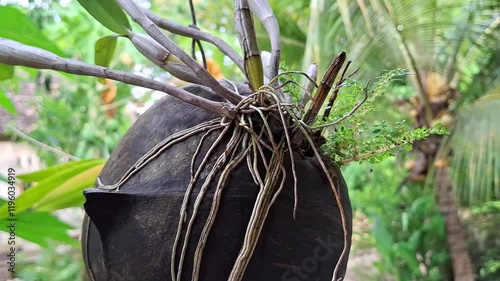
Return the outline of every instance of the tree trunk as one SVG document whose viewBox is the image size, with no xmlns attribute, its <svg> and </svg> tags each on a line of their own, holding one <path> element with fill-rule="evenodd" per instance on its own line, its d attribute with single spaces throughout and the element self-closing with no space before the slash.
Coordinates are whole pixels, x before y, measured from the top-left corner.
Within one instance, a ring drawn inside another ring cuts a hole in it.
<svg viewBox="0 0 500 281">
<path fill-rule="evenodd" d="M 452 185 L 449 173 L 449 168 L 445 165 L 439 165 L 436 172 L 435 189 L 439 207 L 445 220 L 447 241 L 455 281 L 474 281 L 474 276 L 473 265 L 468 250 L 466 236 L 453 199 Z M 442 137 L 432 135 L 426 139 L 415 143 L 414 148 L 417 153 L 417 157 L 408 178 L 411 180 L 424 182 L 427 177 L 429 170 L 435 161 L 440 146 L 442 142 Z M 449 113 L 449 108 L 451 104 L 458 96 L 458 92 L 451 87 L 444 85 L 437 85 L 427 84 L 427 93 L 430 97 L 430 107 L 432 111 L 432 116 L 435 122 L 439 117 Z M 427 126 L 433 122 L 427 122 L 425 113 L 425 109 L 423 105 L 419 105 L 416 117 L 416 127 Z M 432 92 L 440 93 L 437 95 L 433 95 L 428 91 L 434 89 Z"/>
<path fill-rule="evenodd" d="M 437 173 L 436 188 L 436 194 L 438 198 L 438 204 L 445 220 L 446 227 L 447 241 L 451 257 L 453 267 L 454 279 L 456 281 L 473 281 L 475 278 L 473 267 L 467 245 L 466 240 L 466 236 L 456 208 L 453 201 L 452 187 L 448 167 L 443 167 L 438 169 Z"/>
</svg>

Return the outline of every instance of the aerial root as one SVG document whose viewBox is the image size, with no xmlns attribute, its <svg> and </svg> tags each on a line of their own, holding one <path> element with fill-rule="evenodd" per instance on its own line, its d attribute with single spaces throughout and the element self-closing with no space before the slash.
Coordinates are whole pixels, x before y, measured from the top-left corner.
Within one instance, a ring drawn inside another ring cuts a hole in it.
<svg viewBox="0 0 500 281">
<path fill-rule="evenodd" d="M 286 174 L 283 162 L 285 147 L 288 143 L 288 150 L 292 151 L 289 137 L 287 132 L 288 141 L 282 138 L 278 141 L 274 140 L 274 135 L 268 120 L 267 108 L 258 107 L 254 105 L 257 99 L 268 98 L 259 96 L 267 92 L 260 92 L 242 101 L 238 106 L 241 110 L 249 109 L 257 113 L 255 120 L 250 114 L 240 113 L 236 119 L 221 132 L 214 145 L 218 145 L 230 126 L 234 130 L 224 150 L 214 163 L 209 173 L 203 182 L 193 205 L 191 216 L 186 225 L 184 219 L 191 192 L 198 179 L 198 175 L 205 167 L 207 155 L 193 175 L 195 158 L 191 160 L 192 172 L 191 181 L 186 191 L 179 221 L 179 225 L 172 253 L 172 260 L 171 265 L 173 280 L 180 281 L 187 250 L 189 240 L 196 217 L 202 201 L 212 182 L 217 181 L 214 192 L 211 208 L 199 238 L 195 252 L 192 273 L 192 281 L 198 281 L 204 248 L 210 232 L 216 218 L 224 188 L 233 170 L 242 162 L 246 160 L 248 168 L 252 177 L 259 187 L 259 191 L 247 229 L 242 248 L 234 264 L 229 280 L 241 280 L 257 242 L 271 206 L 283 188 L 285 182 Z M 177 251 L 180 241 L 180 234 L 185 231 L 180 255 L 177 267 Z M 200 142 L 193 157 L 197 157 L 202 145 Z M 258 168 L 262 164 L 265 170 L 265 175 L 261 175 Z M 266 150 L 271 152 L 271 159 L 266 158 Z M 269 105 L 274 108 L 278 108 L 282 105 L 278 104 Z M 283 127 L 287 128 L 288 124 L 282 123 Z M 282 113 L 281 121 L 285 120 Z M 279 100 L 277 97 L 270 100 Z"/>
<path fill-rule="evenodd" d="M 204 248 L 208 239 L 208 236 L 215 220 L 218 210 L 222 194 L 223 189 L 231 173 L 240 162 L 245 158 L 249 151 L 249 146 L 245 150 L 242 146 L 242 151 L 236 156 L 236 148 L 233 152 L 231 156 L 230 161 L 226 166 L 222 172 L 220 176 L 215 190 L 211 208 L 205 224 L 202 231 L 195 251 L 193 267 L 192 281 L 197 281 L 199 278 L 202 256 Z M 242 142 L 242 145 L 247 142 L 248 134 L 244 134 Z"/>
<path fill-rule="evenodd" d="M 331 174 L 323 160 L 321 155 L 316 145 L 307 132 L 305 127 L 301 124 L 296 116 L 291 115 L 294 120 L 298 124 L 298 128 L 302 131 L 303 135 L 307 140 L 314 153 L 316 159 L 320 164 L 332 190 L 340 213 L 344 240 L 342 252 L 335 266 L 332 277 L 332 281 L 337 281 L 337 277 L 340 266 L 342 261 L 346 258 L 347 248 L 349 237 L 348 239 L 347 221 L 345 212 L 344 207 L 341 200 L 341 196 L 335 184 Z"/>
<path fill-rule="evenodd" d="M 127 180 L 146 165 L 156 158 L 167 149 L 176 144 L 192 136 L 208 130 L 214 129 L 218 129 L 222 128 L 220 124 L 222 118 L 216 118 L 218 119 L 211 120 L 173 134 L 168 137 L 156 145 L 139 159 L 136 162 L 136 163 L 129 168 L 117 183 L 108 185 L 102 183 L 100 177 L 97 178 L 98 188 L 102 189 L 118 191 L 123 184 L 125 184 Z"/>
<path fill-rule="evenodd" d="M 187 225 L 185 236 L 180 259 L 179 263 L 177 280 L 179 281 L 182 273 L 182 269 L 185 256 L 187 249 L 189 239 L 191 232 L 195 219 L 203 198 L 209 186 L 216 175 L 223 167 L 226 163 L 228 159 L 228 155 L 230 155 L 237 145 L 240 138 L 241 137 L 239 128 L 235 128 L 231 137 L 225 149 L 221 155 L 217 159 L 210 172 L 205 179 L 203 184 L 201 187 L 196 199 L 194 203 L 193 210 L 191 217 Z M 177 245 L 175 243 L 173 251 L 172 257 L 175 257 L 176 253 L 175 255 Z M 190 195 L 186 193 L 185 198 L 189 199 Z M 183 229 L 179 229 L 177 234 L 178 236 Z M 218 138 L 222 138 L 223 134 L 220 134 Z"/>
<path fill-rule="evenodd" d="M 187 216 L 187 211 L 189 199 L 192 191 L 201 173 L 204 169 L 207 162 L 212 153 L 217 147 L 222 139 L 228 131 L 230 127 L 230 123 L 220 122 L 224 128 L 210 147 L 203 158 L 195 174 L 192 174 L 191 179 L 186 190 L 182 205 L 181 206 L 178 227 L 172 250 L 171 260 L 172 258 L 171 266 L 171 270 L 172 280 L 180 280 L 182 270 L 185 247 L 181 254 L 181 258 L 179 262 L 179 270 L 176 278 L 175 259 L 176 261 L 177 248 L 180 238 L 183 224 Z M 202 138 L 192 159 L 191 166 L 193 171 L 195 160 L 197 156 L 198 152 L 201 147 L 203 143 L 204 138 Z M 216 165 L 212 168 L 215 169 Z M 209 179 L 210 175 L 206 178 Z"/>
<path fill-rule="evenodd" d="M 283 189 L 287 175 L 285 167 L 285 154 L 288 150 L 294 185 L 294 197 L 293 218 L 296 219 L 298 204 L 298 182 L 294 157 L 294 147 L 299 147 L 304 139 L 314 152 L 315 157 L 320 164 L 332 190 L 340 212 L 344 239 L 344 248 L 334 270 L 332 280 L 336 280 L 341 262 L 346 257 L 348 240 L 347 224 L 343 204 L 331 174 L 323 160 L 318 148 L 310 136 L 311 128 L 296 116 L 297 109 L 292 105 L 282 103 L 277 89 L 268 86 L 264 86 L 255 93 L 245 98 L 236 106 L 238 114 L 234 120 L 220 119 L 212 120 L 174 134 L 158 144 L 135 163 L 118 182 L 112 185 L 103 185 L 98 177 L 99 187 L 104 189 L 117 190 L 131 177 L 146 165 L 155 159 L 168 148 L 197 134 L 204 133 L 198 144 L 190 164 L 190 180 L 185 192 L 179 215 L 178 225 L 171 256 L 171 277 L 173 281 L 180 281 L 194 224 L 197 219 L 200 206 L 212 184 L 215 185 L 211 207 L 198 240 L 194 255 L 191 281 L 199 281 L 204 249 L 218 212 L 224 188 L 227 184 L 233 171 L 243 162 L 259 189 L 243 240 L 242 246 L 236 258 L 228 280 L 238 281 L 242 279 L 260 236 L 270 209 Z M 189 204 L 193 191 L 198 184 L 202 185 L 190 209 Z M 200 154 L 207 139 L 216 138 L 202 157 Z M 273 132 L 272 125 L 278 124 L 285 132 L 280 136 Z M 223 151 L 213 160 L 212 154 L 219 149 L 225 143 Z M 201 174 L 205 170 L 209 171 L 206 177 L 199 183 Z M 261 174 L 259 167 L 265 170 L 265 174 Z M 199 164 L 195 168 L 198 157 Z M 264 103 L 268 106 L 258 106 Z"/>
</svg>

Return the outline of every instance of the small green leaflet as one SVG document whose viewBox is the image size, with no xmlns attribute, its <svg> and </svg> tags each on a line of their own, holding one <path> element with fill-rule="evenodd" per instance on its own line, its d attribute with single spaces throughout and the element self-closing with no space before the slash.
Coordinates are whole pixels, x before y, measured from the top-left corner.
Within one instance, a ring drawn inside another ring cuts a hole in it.
<svg viewBox="0 0 500 281">
<path fill-rule="evenodd" d="M 117 44 L 117 35 L 111 35 L 100 38 L 96 41 L 95 45 L 94 64 L 105 67 L 109 67 L 110 64 L 114 56 Z M 101 84 L 105 84 L 105 78 L 97 78 Z"/>
</svg>

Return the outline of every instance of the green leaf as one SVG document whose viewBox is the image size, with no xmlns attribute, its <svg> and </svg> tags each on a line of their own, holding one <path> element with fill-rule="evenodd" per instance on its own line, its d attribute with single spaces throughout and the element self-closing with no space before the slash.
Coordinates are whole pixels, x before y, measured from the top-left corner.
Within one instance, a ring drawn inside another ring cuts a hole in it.
<svg viewBox="0 0 500 281">
<path fill-rule="evenodd" d="M 0 62 L 0 81 L 12 78 L 14 74 L 14 66 L 2 64 Z"/>
<path fill-rule="evenodd" d="M 110 35 L 101 38 L 95 42 L 95 51 L 94 60 L 95 64 L 101 66 L 105 67 L 109 67 L 115 53 L 117 42 L 117 35 Z M 105 84 L 105 78 L 100 78 L 98 79 L 101 84 Z"/>
<path fill-rule="evenodd" d="M 116 33 L 121 35 L 125 35 L 132 30 L 129 21 L 127 17 L 121 8 L 117 4 L 114 0 L 99 1 L 93 0 L 77 0 L 93 17 L 107 28 Z"/>
<path fill-rule="evenodd" d="M 105 160 L 97 159 L 86 159 L 84 160 L 72 161 L 62 164 L 49 167 L 43 170 L 16 176 L 20 179 L 27 182 L 39 182 L 44 179 L 55 174 L 56 173 L 65 170 L 71 169 L 79 166 L 85 163 L 94 162 L 98 164 L 103 163 L 101 162 Z"/>
<path fill-rule="evenodd" d="M 462 107 L 458 112 L 453 128 L 452 135 L 444 139 L 442 150 L 442 155 L 449 155 L 450 173 L 453 184 L 453 191 L 458 203 L 467 206 L 476 206 L 483 203 L 500 199 L 500 141 L 500 128 L 498 125 L 498 108 L 500 108 L 500 91 L 499 93 L 488 95 L 483 97 L 472 104 Z"/>
<path fill-rule="evenodd" d="M 97 160 L 89 161 L 72 166 L 68 168 L 53 172 L 52 174 L 47 174 L 47 177 L 42 179 L 37 185 L 28 189 L 15 200 L 16 208 L 16 212 L 18 213 L 32 207 L 40 201 L 45 196 L 68 180 L 72 178 L 76 175 L 97 165 L 101 164 L 106 160 L 98 159 Z M 3 204 L 0 208 L 0 219 L 6 218 L 9 214 L 7 204 Z M 52 171 L 54 169 L 48 168 Z"/>
<path fill-rule="evenodd" d="M 373 222 L 372 233 L 375 238 L 377 241 L 377 245 L 381 248 L 385 250 L 391 249 L 393 245 L 393 242 L 392 235 L 384 224 L 382 220 L 379 216 L 375 216 Z"/>
<path fill-rule="evenodd" d="M 260 88 L 263 84 L 263 79 L 264 75 L 262 63 L 260 56 L 252 56 L 244 60 L 246 73 L 250 83 L 252 87 L 256 89 Z"/>
<path fill-rule="evenodd" d="M 70 237 L 67 232 L 69 230 L 73 228 L 67 224 L 62 222 L 56 217 L 47 212 L 35 212 L 29 211 L 16 214 L 14 222 L 6 219 L 0 220 L 0 230 L 5 232 L 10 233 L 10 229 L 8 227 L 11 223 L 15 223 L 15 231 L 16 237 L 22 238 L 37 244 L 43 247 L 49 247 L 48 240 L 53 240 L 76 246 L 79 245 L 78 241 Z M 16 247 L 18 241 L 14 240 L 16 245 L 12 244 L 11 247 Z"/>
<path fill-rule="evenodd" d="M 2 90 L 0 90 L 0 106 L 4 108 L 10 113 L 14 115 L 17 115 L 17 112 L 13 103 L 12 102 Z"/>
<path fill-rule="evenodd" d="M 50 211 L 72 207 L 81 206 L 85 200 L 82 191 L 87 188 L 93 187 L 96 179 L 104 166 L 104 163 L 90 168 L 74 176 L 55 188 L 40 200 L 35 208 L 39 211 Z"/>
<path fill-rule="evenodd" d="M 24 14 L 16 8 L 12 6 L 0 6 L 0 18 L 2 23 L 0 25 L 0 37 L 1 37 L 13 40 L 29 45 L 41 48 L 47 50 L 60 56 L 64 56 L 64 52 L 59 49 L 53 42 L 52 40 L 47 39 L 41 30 Z"/>
</svg>

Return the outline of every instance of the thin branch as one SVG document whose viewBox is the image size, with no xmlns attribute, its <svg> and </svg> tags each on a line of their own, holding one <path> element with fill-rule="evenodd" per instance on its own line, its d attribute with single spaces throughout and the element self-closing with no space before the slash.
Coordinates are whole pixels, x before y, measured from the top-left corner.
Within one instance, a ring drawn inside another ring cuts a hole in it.
<svg viewBox="0 0 500 281">
<path fill-rule="evenodd" d="M 203 67 L 207 70 L 207 65 L 204 51 L 202 45 L 200 41 L 196 39 L 192 39 L 192 56 L 196 61 L 196 54 L 195 50 L 196 44 L 197 44 L 200 50 L 202 58 Z M 198 29 L 194 5 L 193 0 L 189 0 L 189 3 L 192 20 L 192 24 L 190 26 L 191 28 Z"/>
<path fill-rule="evenodd" d="M 160 30 L 146 15 L 144 9 L 137 5 L 134 1 L 128 0 L 116 0 L 117 2 L 130 17 L 144 29 L 148 35 L 149 35 L 165 48 L 170 51 L 192 70 L 204 83 L 204 85 L 209 87 L 217 94 L 233 104 L 237 104 L 243 97 L 238 96 L 233 92 L 219 83 L 211 74 L 192 58 L 187 54 Z"/>
<path fill-rule="evenodd" d="M 195 16 L 195 11 L 194 7 L 193 2 L 192 0 L 189 0 L 190 11 L 192 19 L 192 23 L 195 27 L 197 25 L 196 14 Z"/>
<path fill-rule="evenodd" d="M 380 148 L 374 151 L 368 152 L 363 154 L 357 155 L 351 158 L 342 160 L 341 163 L 343 164 L 347 164 L 353 162 L 355 162 L 361 160 L 366 159 L 375 155 L 383 153 L 391 150 L 397 147 L 399 145 L 394 144 L 390 144 L 392 145 L 386 147 Z"/>
<path fill-rule="evenodd" d="M 6 126 L 11 130 L 18 136 L 27 141 L 43 149 L 54 153 L 64 158 L 66 158 L 70 160 L 79 160 L 79 158 L 60 150 L 43 143 L 31 137 L 9 124 L 9 125 Z"/>
<path fill-rule="evenodd" d="M 213 44 L 223 53 L 233 61 L 240 69 L 244 74 L 244 67 L 243 58 L 230 46 L 224 41 L 220 38 L 210 33 L 191 28 L 163 18 L 155 14 L 148 10 L 145 11 L 148 18 L 149 18 L 159 27 L 173 33 Z"/>
<path fill-rule="evenodd" d="M 205 53 L 200 40 L 195 40 L 197 44 L 199 49 L 200 49 L 200 52 L 202 57 L 203 67 L 208 70 L 207 62 Z"/>
<path fill-rule="evenodd" d="M 191 55 L 193 59 L 197 61 L 196 54 L 196 44 L 197 40 L 193 39 L 192 38 L 191 49 Z M 204 68 L 207 69 L 205 65 L 204 64 Z"/>
<path fill-rule="evenodd" d="M 203 67 L 208 70 L 206 58 L 204 50 L 200 40 L 193 39 L 192 42 L 191 50 L 192 52 L 192 56 L 196 61 L 196 46 L 197 44 L 200 51 L 202 59 Z M 198 28 L 195 26 L 191 27 L 194 28 Z"/>
<path fill-rule="evenodd" d="M 360 69 L 361 68 L 356 68 L 358 69 L 355 69 L 352 73 L 347 76 L 348 78 L 352 78 Z"/>
<path fill-rule="evenodd" d="M 280 73 L 273 78 L 269 81 L 267 86 L 272 85 L 271 87 L 275 90 L 280 90 L 278 94 L 282 97 L 283 102 L 289 104 L 293 103 L 292 102 L 291 97 L 289 93 L 283 92 L 282 88 L 288 84 L 292 83 L 300 87 L 303 91 L 303 92 L 307 92 L 307 96 L 308 94 L 310 99 L 312 91 L 313 87 L 318 87 L 316 83 L 307 73 L 300 71 L 286 71 Z M 281 76 L 285 75 L 289 75 L 287 74 L 297 74 L 302 75 L 307 79 L 309 80 L 310 84 L 309 84 L 312 88 L 308 91 L 307 89 L 296 82 L 291 80 L 288 80 L 283 84 L 276 83 Z"/>
<path fill-rule="evenodd" d="M 337 273 L 343 259 L 348 257 L 344 255 L 348 254 L 349 232 L 347 228 L 345 209 L 342 203 L 340 194 L 340 190 L 336 187 L 332 176 L 328 168 L 322 159 L 322 157 L 315 143 L 310 136 L 309 132 L 304 127 L 299 125 L 297 127 L 302 133 L 315 155 L 316 159 L 322 167 L 324 174 L 327 178 L 330 186 L 333 192 L 341 218 L 341 223 L 344 239 L 344 244 L 343 249 L 335 267 L 333 271 L 332 281 L 339 281 L 343 278 L 337 279 Z M 292 114 L 290 114 L 294 122 L 300 124 L 302 121 Z"/>
<path fill-rule="evenodd" d="M 366 101 L 368 97 L 368 87 L 369 81 L 364 91 L 365 94 L 363 99 L 347 114 L 335 121 L 331 123 L 319 125 L 311 127 L 312 129 L 316 129 L 328 127 L 337 125 L 338 124 L 348 118 L 352 116 Z"/>
<path fill-rule="evenodd" d="M 38 48 L 22 44 L 18 42 L 6 39 L 0 38 L 0 63 L 11 65 L 17 65 L 40 69 L 51 69 L 73 74 L 105 78 L 123 82 L 128 84 L 147 88 L 164 92 L 183 101 L 198 107 L 202 108 L 219 115 L 234 118 L 234 106 L 226 103 L 216 102 L 200 97 L 186 91 L 164 83 L 145 77 L 125 72 L 89 64 L 72 59 L 65 59 L 45 50 Z"/>
<path fill-rule="evenodd" d="M 351 61 L 348 61 L 342 73 L 340 78 L 337 82 L 334 88 L 333 92 L 325 109 L 323 116 L 323 121 L 326 121 L 333 107 L 335 101 L 338 95 L 339 89 L 340 91 L 340 86 L 345 80 L 345 75 L 347 70 L 351 63 Z"/>
<path fill-rule="evenodd" d="M 313 85 L 313 86 L 317 88 L 318 86 L 316 83 L 314 78 L 309 75 L 309 74 L 302 71 L 286 71 L 282 72 L 273 78 L 269 83 L 270 85 L 280 77 L 284 75 L 293 74 L 297 74 L 301 75 L 311 82 Z M 317 77 L 317 72 L 316 75 Z"/>
<path fill-rule="evenodd" d="M 304 91 L 308 90 L 305 88 L 297 82 L 293 80 L 287 80 L 286 82 L 281 85 L 275 88 L 272 88 L 276 91 L 285 87 L 286 85 L 293 84 L 297 86 Z"/>
</svg>

